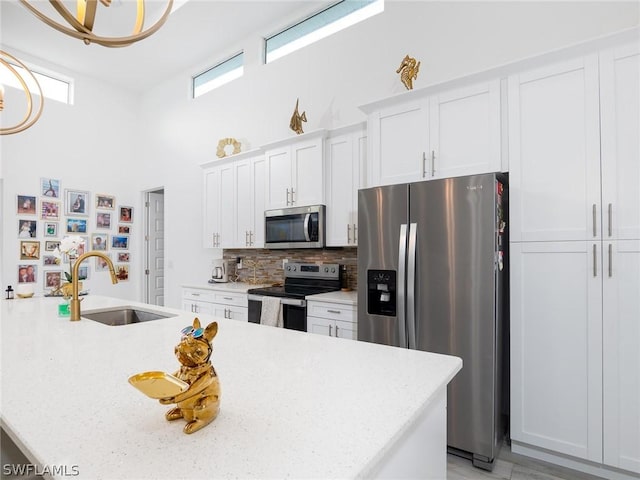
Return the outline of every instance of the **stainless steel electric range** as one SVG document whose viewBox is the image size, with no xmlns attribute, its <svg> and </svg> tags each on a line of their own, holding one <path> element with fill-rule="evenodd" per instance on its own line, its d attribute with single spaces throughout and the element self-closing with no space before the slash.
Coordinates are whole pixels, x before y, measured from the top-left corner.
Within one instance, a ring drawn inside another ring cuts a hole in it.
<svg viewBox="0 0 640 480">
<path fill-rule="evenodd" d="M 298 263 L 289 262 L 284 265 L 285 280 L 283 286 L 249 289 L 248 296 L 249 322 L 260 323 L 262 307 L 262 297 L 267 296 L 280 298 L 283 311 L 283 328 L 306 331 L 306 296 L 340 290 L 341 286 L 341 269 L 339 264 L 320 264 Z"/>
</svg>

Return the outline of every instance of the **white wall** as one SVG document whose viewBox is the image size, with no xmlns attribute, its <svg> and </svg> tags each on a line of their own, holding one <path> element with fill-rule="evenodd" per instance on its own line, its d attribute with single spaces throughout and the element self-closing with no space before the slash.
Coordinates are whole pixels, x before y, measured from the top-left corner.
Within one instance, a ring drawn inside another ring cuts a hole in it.
<svg viewBox="0 0 640 480">
<path fill-rule="evenodd" d="M 406 53 L 423 62 L 415 89 L 607 34 L 640 24 L 638 2 L 411 2 L 388 0 L 384 13 L 268 65 L 260 65 L 260 32 L 231 50 L 244 49 L 248 63 L 244 77 L 195 100 L 189 100 L 189 74 L 167 80 L 137 99 L 92 80 L 80 78 L 74 108 L 49 103 L 41 121 L 25 133 L 2 139 L 4 182 L 3 223 L 10 227 L 4 229 L 3 284 L 15 283 L 18 248 L 13 228 L 16 193 L 36 192 L 41 175 L 62 178 L 63 186 L 114 194 L 119 202 L 134 205 L 140 214 L 140 191 L 160 187 L 165 187 L 166 274 L 165 305 L 180 306 L 180 284 L 201 283 L 210 277 L 210 261 L 221 252 L 202 248 L 202 173 L 198 163 L 214 159 L 219 138 L 234 137 L 242 141 L 245 150 L 271 141 L 294 136 L 287 126 L 297 97 L 308 118 L 304 131 L 334 128 L 366 119 L 357 106 L 405 91 L 394 71 Z M 140 298 L 141 241 L 134 235 L 132 254 L 138 276 L 127 285 L 110 286 L 91 283 L 92 292 Z M 211 59 L 222 58 L 232 52 L 216 52 L 212 45 Z M 276 30 L 280 25 L 266 27 L 268 34 Z M 143 226 L 137 223 L 134 231 L 140 235 Z M 201 72 L 202 63 L 192 70 Z"/>
<path fill-rule="evenodd" d="M 30 218 L 16 213 L 16 195 L 21 194 L 36 196 L 39 202 L 41 177 L 61 179 L 61 189 L 75 189 L 91 192 L 89 233 L 95 232 L 95 193 L 115 195 L 117 204 L 134 206 L 134 221 L 130 243 L 132 261 L 130 270 L 131 280 L 112 287 L 108 272 L 95 272 L 95 261 L 89 259 L 90 277 L 83 285 L 94 293 L 138 300 L 140 293 L 141 257 L 140 252 L 142 225 L 140 221 L 141 205 L 140 180 L 143 164 L 139 154 L 139 140 L 136 136 L 138 125 L 138 98 L 93 79 L 79 76 L 23 54 L 13 52 L 23 60 L 76 78 L 74 106 L 46 100 L 42 116 L 35 125 L 21 133 L 1 137 L 2 173 L 4 186 L 2 194 L 2 291 L 10 284 L 17 287 L 17 265 L 22 263 L 39 265 L 37 283 L 33 285 L 37 293 L 44 291 L 43 262 L 20 261 L 17 218 Z M 55 239 L 43 236 L 44 222 L 38 218 L 38 239 L 41 243 L 41 256 L 44 252 L 44 241 Z M 7 86 L 5 107 L 21 92 Z M 64 214 L 59 223 L 59 238 L 63 238 Z M 112 229 L 98 232 L 112 234 L 116 232 L 117 222 L 112 222 Z M 47 270 L 59 270 L 68 266 L 46 267 Z"/>
<path fill-rule="evenodd" d="M 241 141 L 245 150 L 271 141 L 294 136 L 287 125 L 297 97 L 308 118 L 304 131 L 322 128 L 329 129 L 362 121 L 366 118 L 357 106 L 404 91 L 395 71 L 404 55 L 409 54 L 422 62 L 415 89 L 638 25 L 638 4 L 563 2 L 419 2 L 387 1 L 384 13 L 268 65 L 259 65 L 260 36 L 248 39 L 243 46 L 248 63 L 244 77 L 194 100 L 189 100 L 189 74 L 165 82 L 143 97 L 147 156 L 155 166 L 143 186 L 164 183 L 166 195 L 167 266 L 166 305 L 179 305 L 180 284 L 203 282 L 210 276 L 210 259 L 219 255 L 219 251 L 203 249 L 201 239 L 202 174 L 198 164 L 215 158 L 216 146 L 220 138 L 233 137 Z M 212 58 L 224 58 L 225 52 L 212 52 Z"/>
</svg>

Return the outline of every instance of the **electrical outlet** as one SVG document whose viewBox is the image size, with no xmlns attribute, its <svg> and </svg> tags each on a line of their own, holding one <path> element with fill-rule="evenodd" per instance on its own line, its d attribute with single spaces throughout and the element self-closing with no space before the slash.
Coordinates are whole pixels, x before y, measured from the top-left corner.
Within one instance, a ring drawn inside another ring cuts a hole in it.
<svg viewBox="0 0 640 480">
<path fill-rule="evenodd" d="M 242 257 L 236 257 L 236 267 L 238 270 L 243 268 Z"/>
<path fill-rule="evenodd" d="M 282 262 L 282 267 L 284 270 L 287 262 L 288 264 L 288 259 L 283 259 Z"/>
</svg>

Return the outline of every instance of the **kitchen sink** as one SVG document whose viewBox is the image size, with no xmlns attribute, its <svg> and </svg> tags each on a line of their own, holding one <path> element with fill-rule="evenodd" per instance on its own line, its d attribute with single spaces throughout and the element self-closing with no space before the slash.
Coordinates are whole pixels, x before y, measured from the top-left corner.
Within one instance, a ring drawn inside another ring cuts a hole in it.
<svg viewBox="0 0 640 480">
<path fill-rule="evenodd" d="M 173 314 L 135 307 L 126 306 L 117 308 L 94 310 L 81 313 L 81 317 L 95 321 L 110 326 L 117 326 L 150 321 L 177 316 Z"/>
</svg>

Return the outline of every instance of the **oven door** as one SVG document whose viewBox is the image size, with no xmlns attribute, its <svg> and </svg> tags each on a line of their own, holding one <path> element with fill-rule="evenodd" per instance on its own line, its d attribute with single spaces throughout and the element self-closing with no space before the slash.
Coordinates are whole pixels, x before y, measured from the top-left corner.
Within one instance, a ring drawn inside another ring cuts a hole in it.
<svg viewBox="0 0 640 480">
<path fill-rule="evenodd" d="M 286 298 L 281 298 L 281 306 L 283 310 L 283 327 L 289 329 L 297 330 L 306 332 L 306 300 Z M 262 296 L 250 294 L 248 296 L 248 316 L 249 322 L 256 323 L 261 323 L 262 300 Z"/>
<path fill-rule="evenodd" d="M 265 211 L 265 247 L 270 249 L 299 248 L 323 248 L 325 238 L 325 220 L 324 213 L 326 208 L 322 205 L 300 207 Z"/>
</svg>

